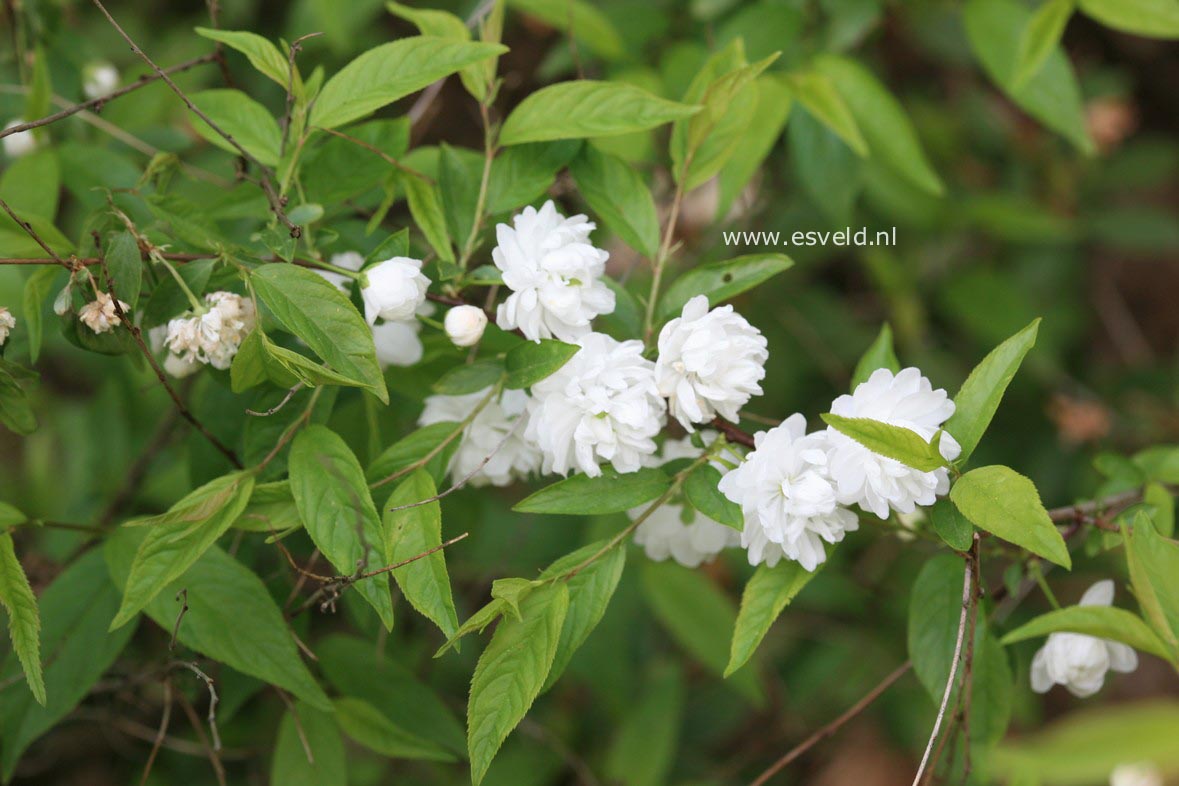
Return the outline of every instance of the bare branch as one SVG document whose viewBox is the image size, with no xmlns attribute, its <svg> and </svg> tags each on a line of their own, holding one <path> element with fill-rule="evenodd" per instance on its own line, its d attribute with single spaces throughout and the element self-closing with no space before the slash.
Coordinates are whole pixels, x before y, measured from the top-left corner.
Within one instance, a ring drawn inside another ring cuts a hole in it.
<svg viewBox="0 0 1179 786">
<path fill-rule="evenodd" d="M 219 700 L 213 679 L 202 670 L 195 662 L 176 660 L 169 663 L 169 669 L 182 668 L 189 670 L 205 683 L 209 693 L 209 706 L 207 720 L 212 738 L 213 751 L 218 751 L 222 748 L 216 721 L 216 710 Z"/>
<path fill-rule="evenodd" d="M 161 720 L 155 739 L 140 780 L 140 786 L 146 786 L 157 755 L 165 740 L 170 720 L 172 704 L 172 688 L 170 679 L 165 678 L 163 682 L 164 694 L 164 703 Z"/>
<path fill-rule="evenodd" d="M 61 258 L 40 236 L 33 228 L 30 223 L 20 218 L 13 210 L 6 201 L 0 198 L 0 205 L 3 209 L 23 231 L 31 237 L 52 259 L 54 263 L 64 266 L 68 269 L 72 269 L 70 264 Z"/>
<path fill-rule="evenodd" d="M 227 786 L 225 770 L 218 750 L 211 746 L 199 719 L 192 705 L 182 693 L 177 693 L 176 699 L 192 725 L 213 768 L 219 786 Z"/>
</svg>

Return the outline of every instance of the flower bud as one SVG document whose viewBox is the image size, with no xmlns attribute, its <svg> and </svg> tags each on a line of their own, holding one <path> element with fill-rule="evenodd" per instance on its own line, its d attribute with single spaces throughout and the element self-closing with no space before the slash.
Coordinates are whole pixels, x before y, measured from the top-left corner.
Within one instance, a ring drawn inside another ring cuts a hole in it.
<svg viewBox="0 0 1179 786">
<path fill-rule="evenodd" d="M 413 318 L 416 310 L 423 301 L 430 282 L 421 272 L 422 262 L 408 257 L 393 257 L 363 271 L 361 296 L 365 306 L 365 316 L 371 326 L 378 317 L 390 321 L 404 320 Z"/>
<path fill-rule="evenodd" d="M 119 81 L 119 72 L 113 65 L 105 61 L 94 61 L 85 66 L 82 73 L 83 81 L 83 91 L 87 99 L 93 99 L 109 94 L 117 88 Z"/>
<path fill-rule="evenodd" d="M 12 160 L 33 152 L 37 146 L 37 141 L 31 130 L 28 130 L 8 135 L 1 139 L 5 155 Z M 27 122 L 22 118 L 17 118 L 5 125 L 5 131 Z"/>
<path fill-rule="evenodd" d="M 488 319 L 484 311 L 476 306 L 468 305 L 462 305 L 452 308 L 446 315 L 444 322 L 445 332 L 452 342 L 459 347 L 469 347 L 479 342 L 484 332 Z"/>
<path fill-rule="evenodd" d="M 56 315 L 63 316 L 71 310 L 72 304 L 72 292 L 73 278 L 61 289 L 55 298 L 53 308 Z"/>
<path fill-rule="evenodd" d="M 0 307 L 0 347 L 5 343 L 10 332 L 16 325 L 15 317 L 10 313 L 6 307 Z"/>
</svg>

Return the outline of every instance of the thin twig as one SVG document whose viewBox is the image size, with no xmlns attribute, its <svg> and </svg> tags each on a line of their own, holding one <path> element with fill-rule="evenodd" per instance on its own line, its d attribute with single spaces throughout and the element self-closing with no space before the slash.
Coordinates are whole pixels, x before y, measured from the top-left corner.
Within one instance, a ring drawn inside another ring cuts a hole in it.
<svg viewBox="0 0 1179 786">
<path fill-rule="evenodd" d="M 295 726 L 296 732 L 302 746 L 309 765 L 314 765 L 315 761 L 312 749 L 298 714 L 296 707 L 288 695 L 280 688 L 275 687 L 276 691 L 286 706 L 293 720 Z"/>
<path fill-rule="evenodd" d="M 183 693 L 176 693 L 176 699 L 187 716 L 197 735 L 215 773 L 219 786 L 227 786 L 225 770 L 221 760 L 219 751 L 211 746 L 195 710 Z"/>
<path fill-rule="evenodd" d="M 972 605 L 973 570 L 968 561 L 964 568 L 964 579 L 962 595 L 961 611 L 953 657 L 941 704 L 922 759 L 912 785 L 917 786 L 921 781 L 940 730 L 955 683 L 970 609 Z"/>
<path fill-rule="evenodd" d="M 173 627 L 169 645 L 169 651 L 174 651 L 177 643 L 178 636 L 183 618 L 189 610 L 187 591 L 187 588 L 183 588 L 176 594 L 176 600 L 182 604 L 181 608 L 177 616 Z"/>
<path fill-rule="evenodd" d="M 768 780 L 820 742 L 835 733 L 847 723 L 861 713 L 874 702 L 890 687 L 912 668 L 912 661 L 907 661 L 892 672 L 846 711 L 786 753 L 776 761 L 751 783 L 750 786 L 763 786 Z"/>
<path fill-rule="evenodd" d="M 324 34 L 320 32 L 313 32 L 301 36 L 290 43 L 288 53 L 288 81 L 286 88 L 285 110 L 282 125 L 282 135 L 280 147 L 280 158 L 285 156 L 289 138 L 294 102 L 294 80 L 297 73 L 296 62 L 296 55 L 302 50 L 302 42 Z"/>
<path fill-rule="evenodd" d="M 184 668 L 190 671 L 205 683 L 209 694 L 209 705 L 207 719 L 211 734 L 214 751 L 218 751 L 222 748 L 216 720 L 216 708 L 219 702 L 219 698 L 215 688 L 214 680 L 207 674 L 194 662 L 188 661 L 176 660 L 169 663 L 169 668 Z"/>
<path fill-rule="evenodd" d="M 20 218 L 13 210 L 6 201 L 0 198 L 0 206 L 17 224 L 23 231 L 27 234 L 52 258 L 55 263 L 72 270 L 71 265 L 61 258 L 41 237 L 31 225 L 30 223 Z"/>
<path fill-rule="evenodd" d="M 166 75 L 183 72 L 200 65 L 216 61 L 216 54 L 207 54 L 158 71 L 153 75 L 143 75 L 136 82 L 118 89 L 108 94 L 69 106 L 56 113 L 38 119 L 0 130 L 0 138 L 50 124 L 86 110 L 100 111 L 107 102 L 131 93 L 162 78 L 160 71 Z"/>
<path fill-rule="evenodd" d="M 359 138 L 332 128 L 315 127 L 315 130 L 322 131 L 350 142 L 377 155 L 384 161 L 400 171 L 408 175 L 418 179 L 430 185 L 434 185 L 435 181 L 427 175 L 403 164 L 377 147 Z"/>
<path fill-rule="evenodd" d="M 140 780 L 140 786 L 144 786 L 147 782 L 157 756 L 165 740 L 170 720 L 172 705 L 172 688 L 170 679 L 166 677 L 163 682 L 164 694 L 164 702 L 160 724 Z"/>
<path fill-rule="evenodd" d="M 264 411 L 258 411 L 248 408 L 245 410 L 246 414 L 257 417 L 266 417 L 274 415 L 282 409 L 305 384 L 301 381 L 290 388 L 282 399 L 274 406 Z"/>
<path fill-rule="evenodd" d="M 291 237 L 298 238 L 302 235 L 301 227 L 293 223 L 285 214 L 283 200 L 275 190 L 267 168 L 260 162 L 230 134 L 195 105 L 187 95 L 138 45 L 119 24 L 100 0 L 92 0 L 95 5 L 124 40 L 131 48 L 132 52 L 139 56 L 168 86 L 184 103 L 186 107 L 238 151 L 241 156 L 255 166 L 259 172 L 259 183 L 267 198 L 273 213 L 287 228 Z"/>
</svg>

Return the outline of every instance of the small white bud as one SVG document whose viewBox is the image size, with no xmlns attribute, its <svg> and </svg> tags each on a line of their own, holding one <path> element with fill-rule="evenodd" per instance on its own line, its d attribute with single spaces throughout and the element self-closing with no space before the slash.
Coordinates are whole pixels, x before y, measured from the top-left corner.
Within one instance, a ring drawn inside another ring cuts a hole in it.
<svg viewBox="0 0 1179 786">
<path fill-rule="evenodd" d="M 15 159 L 33 152 L 37 146 L 37 141 L 30 129 L 9 135 L 2 138 L 3 149 L 8 158 Z M 22 125 L 26 122 L 23 118 L 17 118 L 5 125 L 6 130 Z"/>
<path fill-rule="evenodd" d="M 83 91 L 87 99 L 94 99 L 108 94 L 114 91 L 119 83 L 119 72 L 113 65 L 105 61 L 96 61 L 86 65 L 83 70 Z"/>
<path fill-rule="evenodd" d="M 444 322 L 446 334 L 457 347 L 469 347 L 479 342 L 484 332 L 488 319 L 484 311 L 476 306 L 468 305 L 463 305 L 452 308 L 446 315 Z"/>
<path fill-rule="evenodd" d="M 63 316 L 71 310 L 72 304 L 72 279 L 59 292 L 54 300 L 53 311 L 59 316 Z"/>
</svg>

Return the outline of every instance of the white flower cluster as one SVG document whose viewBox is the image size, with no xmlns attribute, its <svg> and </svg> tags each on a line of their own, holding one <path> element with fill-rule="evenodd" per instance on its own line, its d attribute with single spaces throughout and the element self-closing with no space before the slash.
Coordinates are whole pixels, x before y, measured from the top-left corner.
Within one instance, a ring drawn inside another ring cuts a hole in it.
<svg viewBox="0 0 1179 786">
<path fill-rule="evenodd" d="M 96 334 L 102 334 L 111 331 L 121 323 L 114 300 L 107 292 L 97 291 L 95 300 L 87 303 L 79 310 L 78 315 L 79 319 Z M 124 313 L 131 307 L 120 299 L 118 306 Z"/>
<path fill-rule="evenodd" d="M 452 458 L 449 468 L 452 479 L 457 481 L 467 477 L 472 485 L 506 486 L 539 470 L 541 463 L 540 451 L 523 436 L 528 396 L 521 390 L 506 390 L 496 399 L 488 402 L 464 429 L 459 447 Z M 442 422 L 463 422 L 491 392 L 488 388 L 471 394 L 455 396 L 441 395 L 430 396 L 418 421 L 420 427 Z"/>
<path fill-rule="evenodd" d="M 1110 670 L 1129 673 L 1135 670 L 1138 664 L 1137 653 L 1128 645 L 1083 634 L 1066 632 L 1051 633 L 1042 648 L 1036 654 L 1031 665 L 1031 686 L 1036 693 L 1045 693 L 1057 684 L 1064 685 L 1075 697 L 1084 698 L 1093 695 L 1103 686 L 1106 673 Z M 1113 581 L 1103 580 L 1090 587 L 1081 598 L 1079 606 L 1111 606 L 1114 594 Z"/>
<path fill-rule="evenodd" d="M 378 361 L 382 367 L 413 365 L 422 359 L 423 347 L 419 336 L 420 326 L 415 314 L 428 315 L 433 310 L 425 300 L 425 290 L 430 281 L 421 273 L 421 261 L 404 258 L 393 258 L 377 265 L 372 270 L 389 266 L 386 272 L 368 280 L 369 286 L 363 291 L 373 337 Z M 413 302 L 409 318 L 384 318 L 379 323 L 376 316 L 370 312 L 370 302 L 375 305 L 378 301 L 387 303 L 397 301 L 403 304 Z M 336 267 L 359 272 L 364 263 L 364 257 L 355 250 L 332 255 L 329 262 Z M 325 269 L 313 270 L 347 296 L 351 293 L 353 279 L 345 274 Z M 394 271 L 401 275 L 388 275 L 388 271 Z"/>
<path fill-rule="evenodd" d="M 117 69 L 107 61 L 96 61 L 86 65 L 82 71 L 83 87 L 83 92 L 87 99 L 95 99 L 113 92 L 118 86 L 120 77 Z"/>
<path fill-rule="evenodd" d="M 0 346 L 4 345 L 10 333 L 16 327 L 16 319 L 6 307 L 0 306 Z"/>
<path fill-rule="evenodd" d="M 231 292 L 219 291 L 205 295 L 206 309 L 201 313 L 169 320 L 164 343 L 171 355 L 165 360 L 165 369 L 174 376 L 182 377 L 194 372 L 200 364 L 206 364 L 218 369 L 228 369 L 242 342 L 255 325 L 256 317 L 253 301 Z"/>
<path fill-rule="evenodd" d="M 27 130 L 10 134 L 0 139 L 6 156 L 11 159 L 15 159 L 33 152 L 37 147 L 37 140 L 32 130 Z M 4 129 L 5 131 L 27 123 L 24 119 L 18 117 L 6 124 Z"/>
<path fill-rule="evenodd" d="M 902 514 L 912 513 L 917 505 L 929 505 L 949 488 L 945 469 L 925 473 L 875 453 L 832 428 L 807 434 L 804 416 L 795 414 L 775 428 L 755 434 L 755 448 L 741 465 L 723 478 L 719 490 L 743 509 L 746 524 L 741 537 L 751 564 L 776 564 L 783 556 L 812 571 L 826 559 L 825 545 L 840 542 L 846 533 L 858 529 L 858 517 L 847 506 L 856 505 L 885 519 L 890 509 Z M 910 429 L 929 441 L 955 408 L 943 389 L 935 390 L 918 369 L 908 368 L 896 374 L 886 369 L 877 370 L 850 395 L 841 396 L 832 404 L 832 412 L 846 416 L 873 419 Z M 940 444 L 946 459 L 956 458 L 961 448 L 944 432 Z"/>
<path fill-rule="evenodd" d="M 563 341 L 573 342 L 590 332 L 590 323 L 595 316 L 612 313 L 615 307 L 615 295 L 601 280 L 608 254 L 589 243 L 589 234 L 596 226 L 583 215 L 562 217 L 550 199 L 538 211 L 530 206 L 514 217 L 512 227 L 501 223 L 496 229 L 498 244 L 491 256 L 512 294 L 498 308 L 497 325 L 506 330 L 518 329 L 531 341 L 554 337 Z"/>
</svg>

